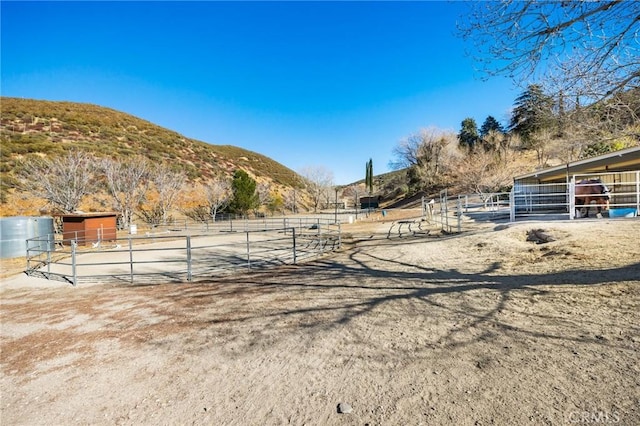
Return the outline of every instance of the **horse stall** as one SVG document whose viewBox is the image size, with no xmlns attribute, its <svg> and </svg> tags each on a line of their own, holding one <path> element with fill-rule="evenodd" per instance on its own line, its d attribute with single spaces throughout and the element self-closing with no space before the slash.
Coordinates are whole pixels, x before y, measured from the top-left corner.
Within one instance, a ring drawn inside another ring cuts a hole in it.
<svg viewBox="0 0 640 426">
<path fill-rule="evenodd" d="M 595 157 L 537 171 L 526 175 L 515 177 L 510 197 L 510 218 L 512 222 L 520 218 L 528 218 L 544 215 L 546 219 L 554 217 L 574 219 L 584 217 L 628 217 L 637 216 L 640 211 L 640 147 L 633 147 Z"/>
</svg>

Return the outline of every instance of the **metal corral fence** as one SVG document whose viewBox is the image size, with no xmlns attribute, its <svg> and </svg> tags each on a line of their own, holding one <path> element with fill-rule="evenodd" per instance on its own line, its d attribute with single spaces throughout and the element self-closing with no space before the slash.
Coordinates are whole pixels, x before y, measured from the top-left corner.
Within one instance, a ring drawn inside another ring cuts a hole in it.
<svg viewBox="0 0 640 426">
<path fill-rule="evenodd" d="M 172 220 L 166 224 L 148 225 L 144 228 L 136 226 L 136 232 L 150 230 L 154 232 L 164 231 L 205 232 L 230 232 L 260 230 L 279 229 L 295 227 L 303 228 L 313 225 L 347 223 L 369 216 L 375 209 L 340 209 L 333 212 L 321 212 L 313 213 L 313 217 L 303 216 L 259 217 L 251 218 L 232 215 L 218 215 L 216 221 L 195 221 L 186 219 Z"/>
<path fill-rule="evenodd" d="M 559 213 L 563 214 L 569 212 L 570 197 L 567 183 L 531 184 L 522 184 L 516 183 L 512 189 L 510 207 L 511 205 L 510 220 L 515 221 L 518 216 L 527 216 L 548 215 L 551 213 Z"/>
<path fill-rule="evenodd" d="M 640 171 L 604 173 L 571 176 L 569 183 L 530 183 L 516 182 L 511 192 L 494 193 L 481 195 L 475 194 L 449 195 L 448 190 L 441 191 L 438 197 L 428 201 L 423 198 L 422 203 L 423 216 L 431 224 L 440 227 L 443 232 L 462 232 L 465 225 L 465 218 L 508 219 L 513 222 L 520 218 L 539 218 L 550 219 L 554 217 L 569 219 L 580 217 L 577 212 L 589 207 L 591 211 L 591 216 L 595 216 L 596 205 L 584 206 L 575 206 L 575 185 L 582 180 L 598 179 L 604 183 L 609 190 L 608 194 L 603 194 L 602 197 L 609 196 L 609 210 L 600 212 L 603 217 L 634 217 L 640 215 Z"/>
<path fill-rule="evenodd" d="M 611 217 L 637 216 L 640 211 L 640 171 L 625 172 L 605 173 L 575 175 L 571 176 L 569 183 L 559 183 L 537 184 L 516 182 L 511 193 L 511 207 L 510 220 L 514 221 L 519 217 L 528 217 L 553 214 L 567 215 L 570 220 L 577 217 L 575 199 L 575 186 L 578 181 L 592 179 L 599 179 L 609 188 L 609 211 L 602 213 Z M 595 204 L 589 208 L 595 209 Z"/>
<path fill-rule="evenodd" d="M 428 201 L 423 198 L 422 205 L 423 215 L 427 221 L 433 225 L 440 227 L 443 232 L 450 233 L 458 233 L 463 231 L 465 226 L 465 218 L 484 217 L 496 218 L 509 216 L 510 202 L 510 193 L 474 194 L 464 194 L 450 195 L 446 189 L 439 193 L 439 197 Z"/>
<path fill-rule="evenodd" d="M 111 241 L 86 241 L 87 246 L 78 244 L 81 237 L 62 240 L 51 234 L 27 240 L 27 275 L 66 281 L 75 286 L 82 282 L 94 282 L 119 280 L 132 283 L 146 280 L 191 281 L 206 279 L 235 272 L 286 264 L 294 264 L 339 248 L 341 244 L 341 223 L 319 219 L 306 220 L 298 217 L 296 226 L 275 228 L 275 220 L 265 229 L 254 223 L 244 222 L 242 229 L 229 227 L 221 232 L 210 229 L 210 233 L 194 232 L 194 223 L 186 230 L 161 230 L 138 235 L 126 235 Z M 42 250 L 43 242 L 55 241 L 55 250 Z"/>
</svg>

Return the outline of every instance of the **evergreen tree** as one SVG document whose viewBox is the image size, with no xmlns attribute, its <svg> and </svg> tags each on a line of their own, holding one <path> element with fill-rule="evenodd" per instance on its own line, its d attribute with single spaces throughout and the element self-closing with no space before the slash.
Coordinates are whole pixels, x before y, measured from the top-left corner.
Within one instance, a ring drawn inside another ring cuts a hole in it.
<svg viewBox="0 0 640 426">
<path fill-rule="evenodd" d="M 472 118 L 465 118 L 461 124 L 461 129 L 458 135 L 459 144 L 464 147 L 468 148 L 470 150 L 474 148 L 479 139 L 478 131 L 476 121 Z"/>
<path fill-rule="evenodd" d="M 365 186 L 371 195 L 373 192 L 373 166 L 372 159 L 371 159 L 366 163 L 366 167 Z"/>
<path fill-rule="evenodd" d="M 527 144 L 531 144 L 533 135 L 537 132 L 548 128 L 552 125 L 553 117 L 553 99 L 544 93 L 540 85 L 532 84 L 516 99 L 510 123 L 510 130 L 515 133 L 519 134 L 523 141 Z"/>
<path fill-rule="evenodd" d="M 255 180 L 250 177 L 244 170 L 236 170 L 233 177 L 232 186 L 233 197 L 230 206 L 230 211 L 237 213 L 245 214 L 249 211 L 259 206 L 259 198 L 256 189 L 257 185 Z"/>
<path fill-rule="evenodd" d="M 480 129 L 480 137 L 483 138 L 485 137 L 492 131 L 504 133 L 503 127 L 493 116 L 489 115 L 485 120 Z"/>
</svg>

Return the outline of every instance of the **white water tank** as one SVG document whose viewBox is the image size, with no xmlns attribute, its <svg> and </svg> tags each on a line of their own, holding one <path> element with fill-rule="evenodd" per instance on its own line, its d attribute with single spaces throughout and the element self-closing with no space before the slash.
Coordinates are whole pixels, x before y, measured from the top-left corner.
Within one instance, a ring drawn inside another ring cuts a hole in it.
<svg viewBox="0 0 640 426">
<path fill-rule="evenodd" d="M 54 221 L 52 217 L 35 217 L 21 216 L 19 217 L 6 217 L 0 218 L 0 258 L 9 258 L 26 256 L 27 252 L 27 239 L 38 237 L 38 241 L 30 242 L 30 248 L 36 248 L 42 251 L 55 251 Z"/>
</svg>

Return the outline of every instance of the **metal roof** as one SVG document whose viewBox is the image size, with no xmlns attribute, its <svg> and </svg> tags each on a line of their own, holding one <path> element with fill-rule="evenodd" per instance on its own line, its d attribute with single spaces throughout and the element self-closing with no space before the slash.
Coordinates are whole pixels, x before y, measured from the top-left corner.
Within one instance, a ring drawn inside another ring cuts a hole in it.
<svg viewBox="0 0 640 426">
<path fill-rule="evenodd" d="M 83 213 L 78 212 L 74 213 L 67 213 L 53 214 L 54 217 L 69 218 L 85 218 L 106 217 L 118 216 L 121 214 L 117 212 L 95 212 Z"/>
<path fill-rule="evenodd" d="M 607 172 L 619 172 L 635 170 L 640 170 L 640 146 L 612 152 L 598 156 L 540 170 L 520 176 L 514 177 L 514 181 L 529 179 L 534 178 L 541 182 L 562 181 L 566 181 L 567 177 L 574 174 L 604 173 Z"/>
</svg>

